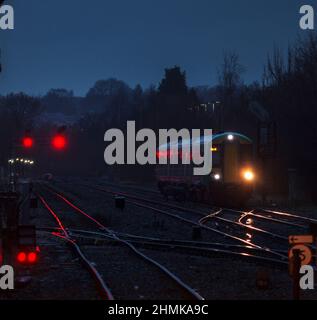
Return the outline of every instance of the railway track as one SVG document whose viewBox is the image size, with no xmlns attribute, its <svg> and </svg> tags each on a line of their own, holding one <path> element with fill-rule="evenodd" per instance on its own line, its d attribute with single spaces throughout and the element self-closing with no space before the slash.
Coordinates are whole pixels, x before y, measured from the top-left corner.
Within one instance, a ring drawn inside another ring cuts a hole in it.
<svg viewBox="0 0 317 320">
<path fill-rule="evenodd" d="M 288 242 L 288 236 L 291 234 L 300 234 L 308 232 L 308 226 L 300 225 L 293 223 L 283 223 L 267 216 L 262 216 L 256 213 L 255 214 L 255 210 L 248 211 L 246 212 L 237 210 L 229 209 L 225 209 L 221 210 L 221 213 L 213 220 L 221 221 L 245 228 L 247 230 L 256 232 L 265 236 L 276 242 L 278 241 L 280 244 L 284 244 Z"/>
<path fill-rule="evenodd" d="M 187 212 L 191 212 L 195 214 L 200 215 L 208 221 L 208 217 L 219 222 L 229 224 L 238 227 L 244 228 L 251 231 L 256 232 L 261 234 L 283 242 L 287 241 L 288 235 L 292 233 L 300 232 L 301 233 L 310 231 L 308 223 L 317 223 L 317 219 L 292 214 L 284 212 L 275 211 L 267 209 L 256 209 L 245 211 L 227 208 L 212 207 L 205 205 L 200 205 L 199 209 L 190 208 L 152 199 L 151 196 L 153 193 L 151 189 L 149 192 L 150 198 L 146 198 L 135 193 L 127 195 L 127 193 L 119 190 L 117 193 L 128 197 L 162 205 L 169 208 L 182 210 Z M 267 230 L 260 227 L 255 227 L 243 221 L 251 218 L 261 224 L 268 222 L 267 223 L 275 225 L 284 225 L 286 228 L 286 234 L 281 234 Z M 230 219 L 222 217 L 231 214 L 237 217 L 237 218 Z M 212 214 L 206 215 L 206 211 L 212 210 Z M 278 217 L 273 217 L 270 215 L 275 215 Z M 129 186 L 130 190 L 133 187 Z M 285 219 L 281 219 L 282 216 Z"/>
<path fill-rule="evenodd" d="M 241 215 L 239 218 L 239 222 L 241 222 L 243 219 L 251 217 L 252 218 L 268 221 L 268 222 L 273 223 L 280 224 L 284 225 L 301 229 L 307 229 L 307 226 L 302 224 L 292 222 L 274 218 L 270 216 L 268 216 L 262 215 L 255 210 L 252 210 L 248 212 L 245 212 L 237 210 L 227 209 L 229 211 L 234 212 Z"/>
<path fill-rule="evenodd" d="M 111 247 L 118 249 L 119 244 L 113 236 L 114 234 L 163 264 L 177 274 L 182 273 L 182 278 L 199 289 L 209 299 L 208 292 L 204 291 L 204 285 L 199 282 L 200 277 L 193 281 L 194 274 L 190 274 L 189 270 L 182 272 L 175 263 L 175 259 L 182 262 L 188 268 L 198 268 L 208 272 L 199 265 L 199 261 L 214 262 L 218 260 L 208 258 L 220 255 L 219 260 L 230 261 L 241 260 L 241 265 L 253 266 L 281 270 L 287 270 L 287 236 L 272 232 L 262 227 L 263 233 L 245 221 L 251 218 L 256 221 L 257 217 L 252 217 L 249 212 L 238 211 L 232 212 L 232 217 L 228 220 L 229 209 L 215 210 L 208 214 L 204 213 L 205 208 L 185 208 L 178 204 L 162 202 L 155 199 L 150 199 L 128 192 L 98 186 L 78 183 L 75 190 L 61 183 L 53 186 L 53 190 L 69 199 L 74 199 L 78 203 L 83 203 L 85 208 L 93 208 L 94 216 L 98 216 L 100 220 L 109 222 L 114 229 L 113 234 L 106 233 L 100 227 L 98 231 L 87 230 L 87 228 L 69 228 L 69 233 L 81 245 L 93 247 L 99 246 L 101 250 Z M 164 217 L 174 215 L 173 219 L 188 225 L 197 226 L 206 231 L 210 230 L 209 223 L 216 221 L 225 225 L 231 225 L 242 230 L 258 233 L 285 243 L 285 248 L 272 248 L 272 244 L 267 248 L 253 241 L 242 242 L 238 240 L 234 243 L 226 243 L 226 239 L 234 240 L 231 234 L 232 230 L 228 229 L 224 232 L 220 231 L 223 240 L 218 241 L 217 237 L 209 236 L 205 233 L 202 234 L 204 239 L 213 239 L 209 242 L 180 240 L 175 240 L 169 226 L 165 230 L 166 235 L 158 232 L 149 225 L 150 232 L 143 232 L 141 227 L 135 232 L 133 227 L 134 213 L 138 216 L 137 224 L 143 219 L 148 222 L 155 217 L 166 225 L 171 222 L 172 229 L 180 225 L 180 230 L 185 229 L 181 224 Z M 124 211 L 112 208 L 110 213 L 115 220 L 104 218 L 108 214 L 99 215 L 99 211 L 104 210 L 105 206 L 113 206 L 114 195 L 123 195 L 129 204 Z M 294 225 L 284 225 L 293 228 L 297 228 L 296 224 L 305 225 L 303 221 L 290 220 Z M 131 224 L 131 228 L 121 228 L 122 223 L 127 220 Z M 187 266 L 187 258 L 192 256 L 194 261 L 198 261 L 197 265 L 191 263 Z M 143 208 L 147 210 L 136 210 L 135 207 Z M 94 201 L 101 202 L 95 207 Z M 279 227 L 285 224 L 274 223 Z M 167 239 L 170 233 L 173 239 Z M 196 260 L 195 255 L 202 257 Z M 270 220 L 261 219 L 266 223 Z M 102 198 L 101 194 L 108 195 Z M 147 211 L 152 210 L 152 214 Z M 245 217 L 239 221 L 242 216 Z"/>
<path fill-rule="evenodd" d="M 199 300 L 205 299 L 192 288 L 186 284 L 176 275 L 169 270 L 164 266 L 155 260 L 149 257 L 140 251 L 129 241 L 120 237 L 113 231 L 102 224 L 97 220 L 73 203 L 63 195 L 51 189 L 46 187 L 44 193 L 48 193 L 55 198 L 54 203 L 57 200 L 65 205 L 74 213 L 79 214 L 91 223 L 95 224 L 95 230 L 104 236 L 114 241 L 128 249 L 128 251 L 144 261 L 148 265 L 152 267 L 162 275 L 163 275 L 167 282 L 174 287 L 173 290 L 181 292 L 182 299 Z M 62 220 L 58 215 L 48 204 L 43 195 L 43 186 L 41 186 L 40 198 L 43 204 L 46 208 L 53 216 L 57 222 L 58 225 L 63 234 L 59 236 L 76 245 L 80 251 L 75 235 L 67 230 L 73 226 L 64 227 Z M 95 269 L 98 279 L 102 279 L 102 275 Z M 152 277 L 152 283 L 156 278 L 160 279 L 160 277 Z M 54 235 L 58 235 L 55 231 Z M 82 227 L 85 227 L 84 223 Z"/>
<path fill-rule="evenodd" d="M 164 251 L 171 250 L 187 254 L 212 257 L 216 254 L 221 254 L 225 256 L 229 255 L 239 257 L 247 258 L 251 261 L 255 260 L 270 263 L 279 263 L 282 265 L 286 265 L 286 264 L 277 259 L 264 254 L 263 250 L 251 247 L 218 243 L 209 243 L 190 241 L 167 240 L 163 239 L 156 239 L 144 237 L 122 235 L 119 237 L 127 239 L 127 241 L 134 244 L 135 246 L 147 249 L 162 250 Z M 72 230 L 72 234 L 75 238 L 86 242 L 87 240 L 93 245 L 102 245 L 110 243 L 116 241 L 111 237 L 100 234 L 93 235 L 81 230 Z M 287 252 L 280 251 L 284 254 L 287 254 Z"/>
<path fill-rule="evenodd" d="M 308 229 L 307 223 L 317 223 L 317 219 L 312 218 L 298 215 L 287 212 L 278 211 L 264 208 L 259 208 L 251 210 L 245 211 L 227 208 L 212 207 L 207 205 L 200 204 L 200 210 L 193 210 L 198 213 L 200 212 L 204 212 L 207 210 L 219 211 L 220 210 L 223 212 L 229 211 L 238 215 L 242 215 L 248 218 L 248 217 L 252 216 L 254 218 L 278 224 L 286 225 L 304 230 Z M 155 201 L 160 194 L 159 192 L 155 192 L 151 189 L 135 187 L 131 185 L 125 186 L 120 186 L 113 184 L 106 184 L 116 189 L 120 192 L 120 188 L 125 188 L 133 190 L 134 195 L 139 196 L 141 191 L 143 196 L 146 192 L 151 198 L 155 193 L 155 198 L 151 199 Z M 179 206 L 175 206 L 185 210 L 189 210 L 188 208 Z M 270 234 L 274 237 L 279 237 L 275 234 Z M 274 218 L 271 216 L 275 216 Z"/>
<path fill-rule="evenodd" d="M 115 234 L 121 238 L 133 244 L 138 247 L 159 250 L 171 250 L 199 256 L 213 256 L 216 254 L 230 255 L 238 257 L 249 258 L 250 261 L 255 260 L 262 260 L 262 262 L 269 262 L 280 263 L 281 265 L 286 265 L 286 263 L 279 260 L 274 257 L 268 257 L 265 251 L 251 246 L 241 245 L 235 245 L 227 243 L 215 243 L 196 241 L 191 241 L 173 240 L 149 237 L 145 237 L 117 232 Z M 85 230 L 73 229 L 68 229 L 71 236 L 77 241 L 86 245 L 101 246 L 112 244 L 116 244 L 117 242 L 112 236 L 101 232 L 94 232 Z M 39 231 L 46 231 L 55 232 L 57 229 L 47 228 L 40 228 Z M 288 251 L 284 250 L 276 251 L 286 255 Z"/>
<path fill-rule="evenodd" d="M 207 226 L 196 221 L 198 214 L 201 218 L 203 213 L 194 210 L 171 204 L 161 202 L 156 200 L 138 197 L 134 194 L 128 194 L 125 192 L 121 192 L 102 188 L 98 186 L 93 186 L 84 184 L 83 187 L 92 189 L 110 195 L 120 195 L 125 196 L 130 203 L 136 206 L 141 207 L 172 218 L 176 219 L 192 226 L 195 226 L 205 230 L 210 231 L 219 235 L 224 239 L 229 239 L 244 245 L 246 249 L 250 247 L 256 249 L 260 252 L 270 256 L 273 260 L 280 261 L 283 265 L 287 259 L 286 250 L 282 251 L 277 249 L 275 250 L 259 245 L 248 240 L 231 234 L 227 232 L 218 230 L 218 229 Z M 254 259 L 262 260 L 263 257 L 259 255 L 253 255 Z M 191 217 L 184 217 L 184 210 L 191 214 Z M 227 253 L 235 255 L 234 251 L 227 250 Z M 239 227 L 247 228 L 249 227 L 239 224 Z M 247 253 L 241 253 L 243 257 L 249 254 Z M 278 235 L 274 235 L 275 238 L 280 236 Z M 287 238 L 279 237 L 282 238 L 286 241 Z"/>
<path fill-rule="evenodd" d="M 88 270 L 96 283 L 101 296 L 103 298 L 107 300 L 115 300 L 110 290 L 103 280 L 101 275 L 94 266 L 87 258 L 82 251 L 75 241 L 69 234 L 66 228 L 59 217 L 46 201 L 42 195 L 38 194 L 38 196 L 43 205 L 50 213 L 52 215 L 58 226 L 58 231 L 53 231 L 51 234 L 67 242 L 71 247 L 80 259 L 81 261 Z"/>
<path fill-rule="evenodd" d="M 284 212 L 273 210 L 272 210 L 261 208 L 260 210 L 267 213 L 275 215 L 279 217 L 288 218 L 286 219 L 291 219 L 304 222 L 307 223 L 312 223 L 316 224 L 317 223 L 317 219 L 306 217 Z"/>
</svg>

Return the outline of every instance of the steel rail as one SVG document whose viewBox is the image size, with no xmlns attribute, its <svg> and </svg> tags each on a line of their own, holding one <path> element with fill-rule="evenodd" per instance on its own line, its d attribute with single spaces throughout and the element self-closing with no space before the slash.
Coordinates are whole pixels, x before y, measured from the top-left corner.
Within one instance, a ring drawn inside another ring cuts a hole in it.
<svg viewBox="0 0 317 320">
<path fill-rule="evenodd" d="M 232 255 L 240 257 L 247 257 L 253 260 L 258 260 L 264 262 L 275 262 L 284 265 L 288 263 L 281 260 L 274 259 L 269 257 L 265 257 L 246 252 L 236 251 L 225 249 L 221 249 L 214 247 L 208 246 L 210 247 L 195 246 L 195 244 L 189 245 L 190 244 L 185 245 L 185 244 L 171 242 L 169 243 L 165 241 L 153 241 L 149 240 L 133 239 L 134 240 L 129 239 L 128 242 L 143 246 L 152 247 L 157 247 L 178 249 L 182 249 L 194 251 L 204 253 L 221 253 L 227 255 Z M 253 251 L 258 251 L 262 253 L 266 253 L 262 250 L 258 250 L 255 248 L 250 247 L 248 248 L 240 246 L 236 246 L 235 249 L 240 249 Z M 78 239 L 88 239 L 98 241 L 103 241 L 99 238 L 88 236 L 77 235 Z M 110 235 L 104 237 L 116 242 L 118 241 Z M 75 233 L 73 236 L 76 237 Z"/>
<path fill-rule="evenodd" d="M 70 245 L 80 258 L 82 262 L 91 274 L 92 275 L 103 298 L 107 300 L 115 300 L 110 290 L 105 283 L 100 274 L 97 270 L 92 264 L 85 256 L 77 244 L 70 237 L 68 232 L 62 223 L 58 216 L 41 195 L 37 194 L 40 200 L 44 206 L 51 214 L 56 221 L 62 231 L 63 235 L 53 232 L 52 234 L 66 241 Z"/>
<path fill-rule="evenodd" d="M 188 224 L 195 225 L 223 236 L 230 239 L 241 242 L 245 244 L 271 253 L 274 255 L 278 256 L 283 259 L 287 258 L 286 256 L 274 251 L 269 248 L 263 247 L 241 238 L 228 233 L 223 232 L 196 222 L 192 220 L 187 219 L 178 215 L 147 205 L 134 201 L 128 200 L 130 203 L 140 207 L 146 208 L 151 210 L 171 217 L 182 221 Z M 102 188 L 84 184 L 83 186 L 96 190 L 100 192 L 113 194 L 120 195 L 127 197 L 128 199 L 132 199 L 148 203 L 150 203 L 170 208 L 171 209 L 184 210 L 188 211 L 192 213 L 198 213 L 189 210 L 191 209 L 184 208 L 180 206 L 171 205 L 154 200 L 138 197 L 121 192 L 117 192 L 110 190 Z"/>
<path fill-rule="evenodd" d="M 313 223 L 317 223 L 317 219 L 311 218 L 305 216 L 301 216 L 289 213 L 276 211 L 272 210 L 266 209 L 261 208 L 260 210 L 270 213 L 282 216 L 284 216 L 296 219 L 307 221 Z"/>
<path fill-rule="evenodd" d="M 274 211 L 266 209 L 260 209 L 267 212 L 290 217 L 304 220 L 309 221 L 315 223 L 317 223 L 317 219 L 309 218 L 282 212 Z M 256 214 L 253 215 L 256 217 L 262 219 L 270 220 L 270 221 L 278 223 L 285 224 L 305 229 L 305 226 L 300 225 L 289 222 L 283 220 L 271 218 Z M 171 207 L 185 210 L 189 212 L 191 209 L 179 206 L 172 204 L 164 204 L 167 206 Z M 228 208 L 221 208 L 221 209 L 230 211 L 238 213 L 251 214 L 246 212 L 245 212 Z M 128 196 L 125 192 L 117 191 L 119 192 L 109 190 L 108 191 L 113 193 L 114 194 L 124 195 Z M 159 202 L 154 200 L 144 199 L 144 201 L 155 202 Z M 137 196 L 133 195 L 129 195 L 130 198 L 133 198 L 137 199 Z M 197 213 L 199 213 L 204 214 L 202 213 L 197 211 Z M 120 185 L 116 187 L 120 188 Z M 133 188 L 130 185 L 129 188 Z M 88 187 L 90 186 L 85 185 Z"/>
<path fill-rule="evenodd" d="M 217 216 L 209 216 L 209 215 L 200 220 L 204 220 L 204 222 L 208 220 L 209 219 L 215 219 L 226 223 L 235 225 L 241 227 L 264 234 L 270 236 L 274 238 L 278 238 L 282 240 L 286 240 L 287 242 L 288 238 L 287 237 L 265 230 L 261 228 L 256 227 L 244 224 L 245 223 L 233 221 L 228 219 Z"/>
<path fill-rule="evenodd" d="M 107 232 L 117 241 L 123 244 L 132 250 L 135 254 L 139 256 L 146 261 L 153 265 L 166 275 L 167 277 L 171 279 L 195 300 L 205 300 L 202 296 L 184 282 L 177 276 L 161 264 L 153 259 L 147 256 L 135 248 L 132 244 L 127 241 L 120 238 L 110 229 L 104 226 L 98 221 L 85 212 L 81 209 L 75 205 L 63 195 L 60 194 L 50 188 L 47 188 L 50 192 L 56 195 L 60 199 L 65 202 L 65 203 L 76 211 L 82 214 L 87 218 L 95 222 L 99 227 L 102 226 L 105 232 Z"/>
</svg>

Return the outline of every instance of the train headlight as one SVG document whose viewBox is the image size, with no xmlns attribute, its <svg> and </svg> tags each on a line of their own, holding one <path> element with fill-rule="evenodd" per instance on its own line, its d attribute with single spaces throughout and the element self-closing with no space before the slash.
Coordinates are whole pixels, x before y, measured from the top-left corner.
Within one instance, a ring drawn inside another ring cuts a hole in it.
<svg viewBox="0 0 317 320">
<path fill-rule="evenodd" d="M 254 180 L 255 176 L 252 170 L 245 170 L 243 173 L 243 177 L 245 180 L 250 182 Z"/>
<path fill-rule="evenodd" d="M 213 178 L 214 176 L 214 180 L 219 181 L 221 179 L 221 175 L 219 174 L 214 174 Z"/>
</svg>

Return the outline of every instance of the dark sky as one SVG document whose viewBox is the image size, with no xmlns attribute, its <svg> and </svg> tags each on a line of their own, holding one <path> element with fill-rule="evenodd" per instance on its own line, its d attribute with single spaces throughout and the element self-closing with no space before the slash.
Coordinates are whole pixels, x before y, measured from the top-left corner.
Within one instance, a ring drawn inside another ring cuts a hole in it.
<svg viewBox="0 0 317 320">
<path fill-rule="evenodd" d="M 15 9 L 15 31 L 0 31 L 0 42 L 4 71 L 0 78 L 0 94 L 11 92 L 22 91 L 33 94 L 44 94 L 48 89 L 62 87 L 73 90 L 78 95 L 84 95 L 96 80 L 114 77 L 125 81 L 133 87 L 138 83 L 145 87 L 159 82 L 166 67 L 180 65 L 187 73 L 189 85 L 214 85 L 217 80 L 217 69 L 220 64 L 223 50 L 236 50 L 247 70 L 244 77 L 247 83 L 260 78 L 266 57 L 275 44 L 284 48 L 300 34 L 306 33 L 299 29 L 299 7 L 304 4 L 313 4 L 317 12 L 317 0 L 132 0 L 7 0 L 6 4 L 12 4 Z"/>
</svg>

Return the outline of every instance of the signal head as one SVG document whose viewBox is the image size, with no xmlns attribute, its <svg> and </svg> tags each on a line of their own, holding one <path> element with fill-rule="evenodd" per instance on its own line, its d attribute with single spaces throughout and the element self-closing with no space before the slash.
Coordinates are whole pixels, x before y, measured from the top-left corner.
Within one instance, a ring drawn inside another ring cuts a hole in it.
<svg viewBox="0 0 317 320">
<path fill-rule="evenodd" d="M 52 140 L 52 145 L 54 149 L 58 150 L 62 150 L 66 148 L 67 142 L 66 137 L 63 135 L 59 134 L 55 136 L 54 136 Z"/>
<path fill-rule="evenodd" d="M 32 148 L 34 144 L 34 141 L 32 137 L 26 136 L 25 136 L 22 141 L 23 147 L 26 148 Z"/>
</svg>

